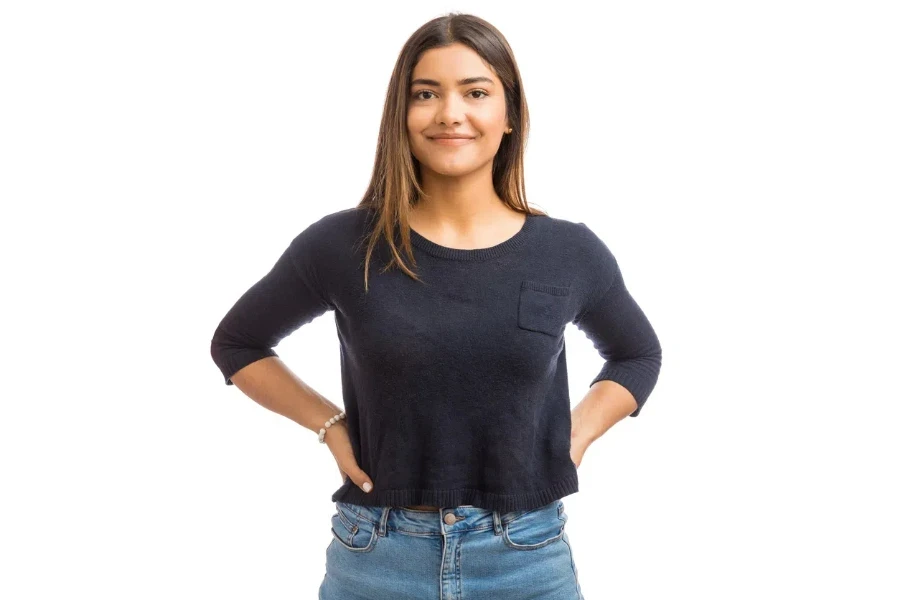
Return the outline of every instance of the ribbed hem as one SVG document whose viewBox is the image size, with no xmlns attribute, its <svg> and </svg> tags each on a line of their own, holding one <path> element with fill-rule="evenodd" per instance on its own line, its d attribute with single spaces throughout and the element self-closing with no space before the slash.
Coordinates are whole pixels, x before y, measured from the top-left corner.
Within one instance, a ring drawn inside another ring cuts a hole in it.
<svg viewBox="0 0 900 600">
<path fill-rule="evenodd" d="M 509 494 L 498 494 L 475 489 L 460 488 L 445 490 L 408 489 L 398 490 L 374 490 L 367 493 L 349 480 L 333 494 L 332 500 L 367 506 L 389 506 L 396 507 L 412 505 L 425 505 L 443 507 L 454 507 L 467 504 L 482 508 L 504 512 L 537 508 L 571 494 L 578 492 L 578 480 L 577 471 L 544 489 L 538 491 Z"/>
<path fill-rule="evenodd" d="M 427 253 L 440 258 L 465 261 L 484 260 L 495 258 L 524 247 L 535 227 L 535 220 L 542 215 L 526 214 L 526 220 L 518 232 L 510 238 L 499 244 L 488 248 L 470 249 L 459 249 L 443 246 L 433 242 L 419 234 L 414 230 L 410 228 L 410 238 L 412 244 Z"/>
</svg>

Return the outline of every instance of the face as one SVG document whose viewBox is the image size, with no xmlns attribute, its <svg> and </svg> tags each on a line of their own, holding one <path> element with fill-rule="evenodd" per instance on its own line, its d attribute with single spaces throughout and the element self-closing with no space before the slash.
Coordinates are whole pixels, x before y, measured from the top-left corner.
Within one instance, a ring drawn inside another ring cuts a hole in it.
<svg viewBox="0 0 900 600">
<path fill-rule="evenodd" d="M 502 84 L 493 69 L 475 52 L 463 44 L 455 43 L 447 47 L 430 49 L 424 53 L 412 72 L 407 118 L 407 127 L 412 153 L 420 163 L 423 175 L 430 171 L 437 174 L 451 176 L 465 175 L 486 166 L 490 168 L 507 128 L 505 96 Z M 461 134 L 465 139 L 442 139 L 434 137 L 448 134 Z"/>
</svg>

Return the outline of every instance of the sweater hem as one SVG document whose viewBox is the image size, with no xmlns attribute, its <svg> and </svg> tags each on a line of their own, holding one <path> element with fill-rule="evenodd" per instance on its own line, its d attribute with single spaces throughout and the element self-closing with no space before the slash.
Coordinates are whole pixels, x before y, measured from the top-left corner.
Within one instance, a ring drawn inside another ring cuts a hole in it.
<svg viewBox="0 0 900 600">
<path fill-rule="evenodd" d="M 385 506 L 398 507 L 410 505 L 426 505 L 442 507 L 453 507 L 467 504 L 476 507 L 505 512 L 537 508 L 571 494 L 578 492 L 578 477 L 576 472 L 555 482 L 548 487 L 537 491 L 512 493 L 497 493 L 471 488 L 458 488 L 441 490 L 427 489 L 406 489 L 378 490 L 377 486 L 368 494 L 349 480 L 332 495 L 332 500 L 366 506 Z"/>
</svg>

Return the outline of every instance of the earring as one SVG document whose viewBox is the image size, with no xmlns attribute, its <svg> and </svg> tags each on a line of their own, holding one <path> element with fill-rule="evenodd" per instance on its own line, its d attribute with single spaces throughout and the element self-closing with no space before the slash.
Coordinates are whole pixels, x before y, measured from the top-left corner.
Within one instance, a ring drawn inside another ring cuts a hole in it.
<svg viewBox="0 0 900 600">
<path fill-rule="evenodd" d="M 513 131 L 512 128 L 510 128 L 506 130 L 506 133 L 511 133 Z"/>
</svg>

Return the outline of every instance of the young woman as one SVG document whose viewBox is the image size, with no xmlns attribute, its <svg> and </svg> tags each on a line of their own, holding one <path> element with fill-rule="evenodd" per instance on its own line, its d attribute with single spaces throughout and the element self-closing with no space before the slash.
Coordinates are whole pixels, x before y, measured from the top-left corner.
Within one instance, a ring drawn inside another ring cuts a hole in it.
<svg viewBox="0 0 900 600">
<path fill-rule="evenodd" d="M 652 327 L 626 287 L 611 250 L 584 224 L 553 218 L 528 206 L 524 194 L 523 159 L 529 120 L 519 72 L 506 39 L 486 21 L 470 15 L 451 14 L 423 25 L 406 43 L 395 66 L 386 98 L 371 183 L 359 205 L 323 216 L 296 236 L 269 272 L 237 301 L 215 330 L 210 353 L 227 381 L 262 405 L 316 432 L 333 454 L 345 483 L 332 496 L 336 509 L 319 596 L 322 600 L 464 598 L 571 600 L 583 598 L 565 525 L 568 518 L 561 498 L 578 491 L 577 468 L 587 447 L 624 416 L 637 416 L 656 383 L 661 363 L 661 347 Z M 326 311 L 334 311 L 340 347 L 344 411 L 308 387 L 283 364 L 273 349 L 281 339 Z M 583 330 L 605 361 L 583 401 L 570 413 L 564 334 L 568 322 Z"/>
</svg>

